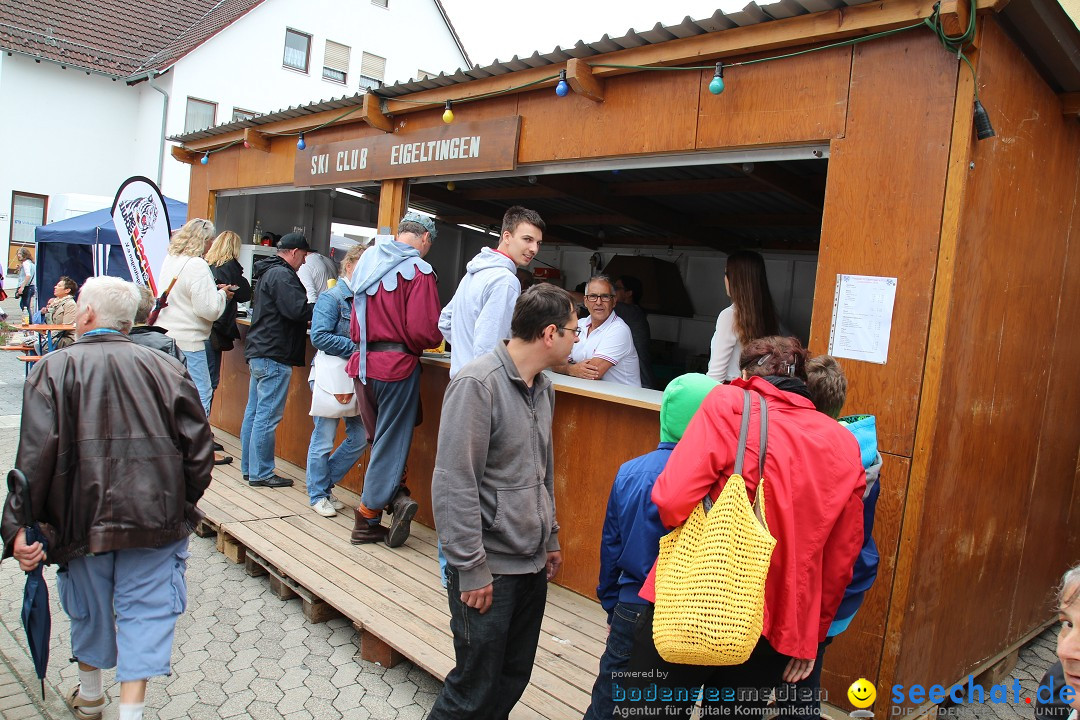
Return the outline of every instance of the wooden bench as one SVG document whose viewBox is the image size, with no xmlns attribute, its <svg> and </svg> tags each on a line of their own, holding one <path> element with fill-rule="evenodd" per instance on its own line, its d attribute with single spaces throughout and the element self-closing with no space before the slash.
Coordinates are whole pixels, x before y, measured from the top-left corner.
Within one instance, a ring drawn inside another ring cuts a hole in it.
<svg viewBox="0 0 1080 720">
<path fill-rule="evenodd" d="M 295 481 L 294 487 L 273 489 L 252 488 L 242 479 L 237 463 L 214 467 L 214 480 L 200 504 L 210 524 L 218 528 L 219 547 L 233 562 L 243 562 L 250 575 L 268 575 L 279 597 L 301 596 L 308 619 L 322 620 L 340 614 L 350 619 L 361 635 L 361 655 L 366 659 L 392 666 L 403 656 L 441 681 L 455 664 L 447 595 L 440 582 L 434 531 L 415 522 L 408 543 L 394 550 L 381 543 L 355 546 L 350 543 L 353 515 L 350 509 L 326 519 L 310 510 L 302 471 L 278 458 L 277 469 Z M 579 719 L 587 707 L 607 635 L 606 616 L 598 603 L 553 584 L 549 586 L 548 601 L 531 682 L 511 717 Z M 227 453 L 239 458 L 236 439 L 216 432 Z M 337 496 L 354 507 L 360 498 L 340 489 Z"/>
</svg>

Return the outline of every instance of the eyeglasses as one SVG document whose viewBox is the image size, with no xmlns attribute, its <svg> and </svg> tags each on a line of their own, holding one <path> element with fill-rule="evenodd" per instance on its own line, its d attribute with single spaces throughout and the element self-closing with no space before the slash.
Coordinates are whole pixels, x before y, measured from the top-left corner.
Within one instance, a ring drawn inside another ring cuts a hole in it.
<svg viewBox="0 0 1080 720">
<path fill-rule="evenodd" d="M 601 295 L 595 294 L 584 295 L 585 300 L 589 302 L 610 302 L 614 300 L 615 296 L 611 294 L 605 294 Z"/>
<path fill-rule="evenodd" d="M 564 331 L 573 333 L 575 337 L 579 337 L 583 329 L 579 327 L 569 328 L 560 326 L 555 329 L 561 336 Z"/>
</svg>

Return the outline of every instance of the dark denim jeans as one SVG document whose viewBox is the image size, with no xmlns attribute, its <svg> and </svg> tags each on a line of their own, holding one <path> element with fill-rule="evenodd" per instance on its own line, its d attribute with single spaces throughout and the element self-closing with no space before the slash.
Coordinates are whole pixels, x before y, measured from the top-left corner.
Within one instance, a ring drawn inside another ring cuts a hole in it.
<svg viewBox="0 0 1080 720">
<path fill-rule="evenodd" d="M 592 701 L 584 716 L 585 720 L 608 720 L 613 717 L 615 706 L 612 696 L 612 682 L 621 682 L 621 676 L 615 677 L 613 673 L 624 671 L 628 666 L 634 641 L 634 628 L 641 613 L 649 607 L 647 603 L 628 603 L 618 602 L 613 612 L 605 651 L 600 660 L 599 673 L 592 691 Z"/>
<path fill-rule="evenodd" d="M 547 586 L 545 571 L 524 575 L 495 575 L 493 583 L 493 605 L 484 615 L 460 601 L 459 576 L 454 567 L 447 567 L 448 597 L 457 666 L 448 674 L 427 720 L 456 720 L 461 718 L 501 720 L 507 718 L 529 683 L 546 604 Z"/>
<path fill-rule="evenodd" d="M 613 693 L 617 709 L 622 717 L 691 717 L 699 693 L 704 717 L 734 717 L 750 720 L 761 717 L 767 706 L 771 689 L 780 686 L 783 672 L 790 658 L 777 652 L 764 637 L 760 638 L 749 658 L 742 665 L 724 666 L 699 666 L 670 663 L 661 658 L 653 642 L 653 608 L 651 604 L 641 615 L 635 627 L 633 651 L 624 682 L 613 684 Z"/>
</svg>

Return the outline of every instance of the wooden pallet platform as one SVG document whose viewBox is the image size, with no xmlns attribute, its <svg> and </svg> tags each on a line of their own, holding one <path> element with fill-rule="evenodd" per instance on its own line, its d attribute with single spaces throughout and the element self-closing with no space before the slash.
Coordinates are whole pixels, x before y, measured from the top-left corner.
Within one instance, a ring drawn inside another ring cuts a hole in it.
<svg viewBox="0 0 1080 720">
<path fill-rule="evenodd" d="M 266 574 L 279 597 L 300 596 L 308 619 L 317 623 L 339 613 L 348 617 L 361 633 L 361 653 L 367 659 L 392 664 L 401 655 L 442 681 L 455 664 L 446 592 L 440 585 L 435 532 L 415 522 L 409 542 L 394 550 L 380 544 L 353 546 L 349 541 L 357 495 L 338 489 L 334 493 L 351 507 L 332 518 L 323 518 L 310 510 L 301 469 L 277 459 L 278 473 L 295 480 L 293 488 L 252 488 L 240 477 L 238 440 L 216 429 L 217 439 L 234 458 L 233 464 L 214 467 L 214 479 L 199 506 L 207 515 L 204 531 L 217 533 L 219 549 L 235 562 L 243 562 L 250 575 Z M 599 604 L 558 586 L 550 584 L 547 607 L 531 682 L 511 717 L 520 718 L 580 718 L 587 707 L 607 634 L 606 617 Z"/>
</svg>

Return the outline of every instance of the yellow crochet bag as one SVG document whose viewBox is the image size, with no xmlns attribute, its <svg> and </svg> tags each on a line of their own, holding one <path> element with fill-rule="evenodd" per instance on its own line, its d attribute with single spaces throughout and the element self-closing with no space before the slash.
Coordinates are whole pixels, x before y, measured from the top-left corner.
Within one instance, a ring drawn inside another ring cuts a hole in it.
<svg viewBox="0 0 1080 720">
<path fill-rule="evenodd" d="M 753 507 L 749 502 L 742 473 L 751 404 L 750 393 L 744 389 L 744 408 L 734 472 L 728 479 L 714 504 L 708 494 L 694 509 L 684 524 L 661 539 L 656 573 L 653 636 L 655 647 L 663 659 L 673 663 L 711 666 L 740 664 L 746 661 L 759 640 L 763 625 L 765 586 L 772 552 L 776 542 L 769 532 L 765 512 L 763 473 L 767 434 L 767 406 L 763 397 L 758 395 L 761 419 L 758 489 Z"/>
</svg>

